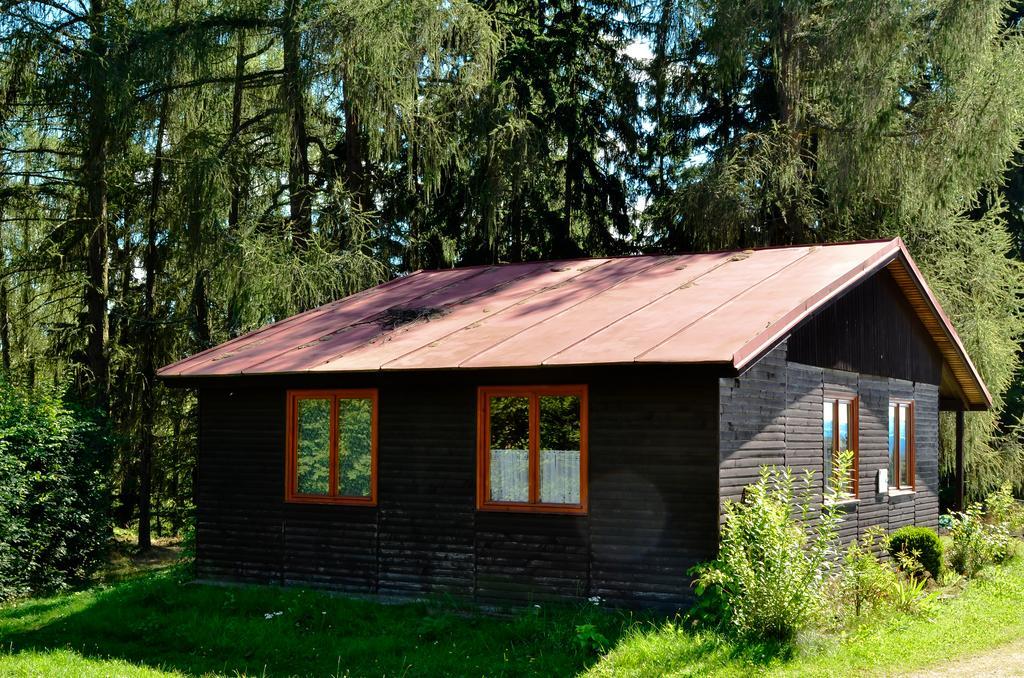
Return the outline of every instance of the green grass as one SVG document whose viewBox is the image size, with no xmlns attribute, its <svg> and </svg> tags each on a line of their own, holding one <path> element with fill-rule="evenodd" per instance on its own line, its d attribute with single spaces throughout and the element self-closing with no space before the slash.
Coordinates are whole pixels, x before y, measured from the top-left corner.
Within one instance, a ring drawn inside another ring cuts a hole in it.
<svg viewBox="0 0 1024 678">
<path fill-rule="evenodd" d="M 896 616 L 864 627 L 845 640 L 808 639 L 795 652 L 773 645 L 743 645 L 714 633 L 686 630 L 673 622 L 579 607 L 542 606 L 499 617 L 470 612 L 439 600 L 428 604 L 385 605 L 309 591 L 254 587 L 222 587 L 188 584 L 178 569 L 146 573 L 129 580 L 75 594 L 26 601 L 0 609 L 0 675 L 133 676 L 178 675 L 440 675 L 497 676 L 589 674 L 593 676 L 716 675 L 842 675 L 904 671 L 979 652 L 1024 637 L 1024 558 L 986 572 L 958 597 L 938 601 L 930 616 Z M 613 646 L 602 658 L 575 646 L 575 625 L 593 622 Z"/>
<path fill-rule="evenodd" d="M 895 615 L 867 623 L 841 641 L 822 638 L 807 638 L 793 651 L 768 644 L 740 645 L 716 634 L 681 631 L 671 624 L 631 629 L 601 661 L 589 671 L 590 676 L 706 675 L 739 676 L 755 672 L 769 676 L 837 676 L 899 673 L 978 653 L 1024 638 L 1024 558 L 1019 557 L 1004 566 L 983 571 L 979 577 L 968 584 L 961 595 L 938 600 L 929 613 L 920 615 Z"/>
<path fill-rule="evenodd" d="M 463 675 L 470 676 L 571 675 L 585 669 L 597 657 L 575 647 L 575 624 L 594 623 L 602 633 L 614 637 L 633 621 L 628 615 L 603 613 L 594 608 L 532 607 L 507 618 L 467 612 L 441 600 L 428 604 L 386 605 L 310 591 L 264 587 L 222 587 L 187 583 L 179 571 L 174 569 L 75 594 L 29 601 L 0 609 L 0 674 L 50 675 L 52 666 L 68 665 L 67 675 L 152 675 L 137 666 L 189 674 L 302 675 Z"/>
</svg>

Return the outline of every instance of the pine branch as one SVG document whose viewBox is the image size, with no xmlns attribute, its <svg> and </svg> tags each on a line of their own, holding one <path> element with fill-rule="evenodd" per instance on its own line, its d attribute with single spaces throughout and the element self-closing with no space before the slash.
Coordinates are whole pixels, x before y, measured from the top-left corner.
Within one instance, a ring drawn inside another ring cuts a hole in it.
<svg viewBox="0 0 1024 678">
<path fill-rule="evenodd" d="M 198 87 L 211 84 L 233 84 L 236 80 L 234 76 L 217 76 L 213 77 L 201 78 L 182 83 L 176 83 L 155 87 L 137 95 L 136 100 L 141 101 L 169 92 Z M 268 87 L 276 84 L 272 82 L 264 82 L 264 80 L 271 80 L 283 74 L 283 69 L 272 69 L 245 75 L 243 81 L 247 87 L 254 88 Z"/>
</svg>

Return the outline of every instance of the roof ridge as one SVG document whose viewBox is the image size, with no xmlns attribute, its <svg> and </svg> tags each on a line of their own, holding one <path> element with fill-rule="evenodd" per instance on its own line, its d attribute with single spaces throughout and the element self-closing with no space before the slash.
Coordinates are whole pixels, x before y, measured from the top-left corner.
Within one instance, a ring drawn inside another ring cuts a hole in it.
<svg viewBox="0 0 1024 678">
<path fill-rule="evenodd" d="M 833 247 L 902 241 L 899 236 L 891 238 L 880 238 L 826 242 L 795 243 L 782 245 L 767 245 L 748 247 L 725 248 L 714 250 L 697 250 L 674 252 L 658 251 L 654 252 L 586 257 L 554 258 L 544 258 L 518 262 L 503 262 L 428 269 L 418 269 L 418 272 L 445 272 L 477 268 L 517 266 L 539 263 L 554 264 L 566 262 L 579 262 L 599 259 L 616 260 L 649 257 L 684 257 L 707 254 L 723 254 L 770 251 L 786 249 L 797 249 L 805 247 Z"/>
</svg>

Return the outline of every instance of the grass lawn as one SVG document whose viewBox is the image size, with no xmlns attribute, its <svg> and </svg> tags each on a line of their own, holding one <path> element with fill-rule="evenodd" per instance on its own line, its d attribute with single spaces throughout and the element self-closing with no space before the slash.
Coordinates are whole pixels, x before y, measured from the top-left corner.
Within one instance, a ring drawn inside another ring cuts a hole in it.
<svg viewBox="0 0 1024 678">
<path fill-rule="evenodd" d="M 681 630 L 670 621 L 599 611 L 589 607 L 528 609 L 507 617 L 482 616 L 439 601 L 430 604 L 384 605 L 308 591 L 253 587 L 220 587 L 189 584 L 179 569 L 146 572 L 134 578 L 74 594 L 27 601 L 0 609 L 0 675 L 133 676 L 224 674 L 229 675 L 465 675 L 469 676 L 572 675 L 748 675 L 753 671 L 766 674 L 837 675 L 902 671 L 985 650 L 1024 636 L 1024 559 L 1019 558 L 1005 567 L 992 569 L 969 585 L 960 597 L 939 601 L 930 617 L 899 617 L 864 628 L 845 641 L 810 641 L 792 657 L 774 646 L 741 646 L 718 635 Z M 612 648 L 602 657 L 576 647 L 576 624 L 593 623 L 611 642 Z"/>
</svg>

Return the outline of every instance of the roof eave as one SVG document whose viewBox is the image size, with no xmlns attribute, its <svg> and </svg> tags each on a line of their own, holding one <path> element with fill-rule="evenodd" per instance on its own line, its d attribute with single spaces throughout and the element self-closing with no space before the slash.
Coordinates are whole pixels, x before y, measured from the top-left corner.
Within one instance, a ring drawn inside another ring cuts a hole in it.
<svg viewBox="0 0 1024 678">
<path fill-rule="evenodd" d="M 964 410 L 989 410 L 992 406 L 992 398 L 980 374 L 970 358 L 952 323 L 941 307 L 909 253 L 901 238 L 894 238 L 888 246 L 866 260 L 863 264 L 810 297 L 801 305 L 788 313 L 745 344 L 733 357 L 733 364 L 737 372 L 741 372 L 762 357 L 792 332 L 802 321 L 846 291 L 882 269 L 897 263 L 906 271 L 908 281 L 913 284 L 929 312 L 939 321 L 928 330 L 938 329 L 944 336 L 945 342 L 941 341 L 942 337 L 933 337 L 943 354 L 943 359 L 949 364 L 958 363 L 957 383 L 960 388 Z M 909 292 L 902 281 L 897 281 L 905 293 Z M 972 391 L 976 393 L 973 399 L 967 394 Z M 916 304 L 911 300 L 912 306 L 919 311 Z"/>
</svg>

